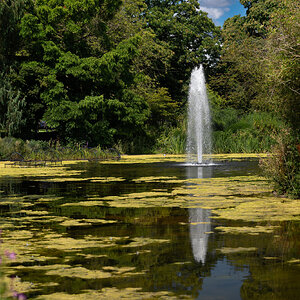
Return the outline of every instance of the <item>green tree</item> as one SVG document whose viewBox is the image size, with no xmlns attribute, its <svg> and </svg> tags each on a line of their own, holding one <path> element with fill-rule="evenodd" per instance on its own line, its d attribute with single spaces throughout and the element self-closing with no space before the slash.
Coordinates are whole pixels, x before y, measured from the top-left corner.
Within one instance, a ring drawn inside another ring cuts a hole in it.
<svg viewBox="0 0 300 300">
<path fill-rule="evenodd" d="M 26 53 L 23 58 L 17 78 L 18 83 L 22 90 L 27 95 L 28 107 L 28 128 L 35 128 L 38 121 L 43 118 L 47 121 L 48 125 L 57 130 L 61 138 L 67 140 L 88 141 L 92 144 L 112 145 L 116 140 L 128 140 L 144 130 L 144 125 L 149 115 L 149 107 L 146 100 L 135 89 L 144 75 L 139 73 L 143 65 L 142 60 L 136 60 L 141 54 L 139 48 L 147 35 L 139 33 L 140 25 L 130 33 L 124 31 L 120 34 L 113 30 L 117 24 L 113 17 L 124 12 L 118 10 L 122 1 L 112 1 L 108 0 L 100 2 L 92 1 L 46 1 L 40 0 L 32 2 L 31 10 L 21 19 L 20 30 L 24 45 L 22 53 Z M 133 64 L 138 61 L 139 68 Z"/>
<path fill-rule="evenodd" d="M 245 111 L 249 111 L 251 108 L 251 103 L 253 99 L 257 97 L 258 93 L 256 83 L 261 82 L 262 72 L 262 65 L 256 62 L 258 58 L 257 54 L 264 47 L 264 43 L 263 39 L 250 36 L 247 33 L 244 26 L 244 17 L 236 16 L 225 21 L 222 33 L 223 38 L 222 57 L 213 75 L 209 80 L 210 86 L 226 99 L 227 104 L 231 107 Z"/>
<path fill-rule="evenodd" d="M 245 111 L 250 110 L 258 110 L 271 112 L 284 122 L 285 126 L 277 137 L 278 142 L 273 151 L 274 156 L 263 166 L 275 184 L 276 190 L 281 193 L 286 193 L 296 196 L 300 196 L 299 175 L 300 154 L 296 146 L 300 144 L 299 127 L 300 129 L 299 72 L 299 2 L 294 0 L 271 0 L 265 1 L 258 0 L 254 1 L 241 1 L 247 9 L 246 17 L 235 16 L 224 23 L 222 57 L 218 71 L 210 81 L 211 87 L 218 92 L 221 96 L 225 97 L 228 104 L 237 108 L 241 108 Z"/>
<path fill-rule="evenodd" d="M 18 25 L 24 13 L 25 5 L 27 1 L 25 0 L 13 0 L 15 1 L 0 0 L 0 66 L 2 70 L 7 69 L 15 62 L 16 58 L 16 53 L 20 45 L 20 41 L 19 34 Z"/>
<path fill-rule="evenodd" d="M 241 2 L 247 10 L 245 18 L 238 15 L 228 19 L 225 21 L 222 33 L 223 44 L 221 60 L 213 76 L 210 80 L 211 87 L 224 97 L 231 106 L 246 111 L 250 110 L 254 99 L 261 97 L 262 82 L 264 82 L 264 75 L 267 70 L 265 64 L 261 63 L 261 54 L 266 51 L 266 43 L 270 30 L 270 24 L 273 14 L 283 5 L 281 1 L 277 0 L 270 0 L 264 1 L 258 0 L 248 1 L 242 0 Z"/>
<path fill-rule="evenodd" d="M 260 62 L 265 65 L 265 69 L 261 99 L 257 99 L 255 103 L 258 107 L 266 106 L 269 110 L 273 109 L 286 122 L 286 127 L 278 137 L 278 143 L 274 149 L 274 156 L 270 158 L 266 166 L 267 173 L 273 180 L 276 190 L 282 194 L 288 194 L 300 198 L 300 95 L 299 76 L 300 72 L 299 49 L 300 25 L 299 27 L 300 13 L 300 6 L 298 1 L 292 0 L 284 0 L 281 7 L 272 16 L 269 27 L 269 33 L 266 42 L 266 47 L 267 51 L 262 51 Z"/>
<path fill-rule="evenodd" d="M 274 0 L 263 0 L 265 1 L 257 0 L 240 0 L 241 4 L 246 8 L 246 18 L 244 18 L 244 23 L 243 25 L 248 35 L 258 37 L 264 37 L 268 34 L 270 21 L 274 12 L 282 6 L 282 1 Z"/>
<path fill-rule="evenodd" d="M 188 1 L 175 1 L 159 0 L 161 1 L 146 0 L 147 8 L 145 15 L 148 25 L 156 35 L 157 39 L 167 44 L 167 46 L 173 53 L 169 61 L 170 67 L 166 73 L 160 73 L 159 80 L 161 86 L 168 88 L 172 98 L 182 105 L 185 101 L 190 75 L 192 69 L 202 63 L 208 72 L 219 58 L 220 44 L 220 28 L 216 27 L 210 18 L 208 18 L 206 13 L 201 11 L 198 1 L 194 0 Z M 158 65 L 158 69 L 164 69 Z"/>
<path fill-rule="evenodd" d="M 294 133 L 292 134 L 299 137 L 300 129 L 300 82 L 299 78 L 300 74 L 299 47 L 300 31 L 299 27 L 300 13 L 300 6 L 297 0 L 283 0 L 280 8 L 273 13 L 268 26 L 268 35 L 265 41 L 264 48 L 259 57 L 260 63 L 264 65 L 263 81 L 260 98 L 255 103 L 261 110 L 263 105 L 270 110 L 275 110 L 278 114 L 282 116 Z"/>
<path fill-rule="evenodd" d="M 25 97 L 22 97 L 20 91 L 14 89 L 11 83 L 7 74 L 2 73 L 0 76 L 0 113 L 1 111 L 0 118 L 0 129 L 4 130 L 8 136 L 18 136 L 20 133 L 25 123 L 24 115 L 24 111 L 26 103 L 25 101 Z"/>
</svg>

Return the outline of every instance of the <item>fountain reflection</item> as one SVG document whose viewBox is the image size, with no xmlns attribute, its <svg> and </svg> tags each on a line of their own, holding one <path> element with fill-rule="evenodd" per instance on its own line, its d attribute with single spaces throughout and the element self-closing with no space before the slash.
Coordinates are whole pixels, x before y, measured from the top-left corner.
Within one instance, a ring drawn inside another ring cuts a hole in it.
<svg viewBox="0 0 300 300">
<path fill-rule="evenodd" d="M 206 257 L 207 252 L 208 240 L 209 235 L 207 234 L 211 229 L 211 223 L 210 221 L 211 211 L 206 209 L 198 208 L 189 208 L 189 221 L 190 237 L 194 259 L 198 262 L 205 263 Z M 210 178 L 212 175 L 212 169 L 207 167 L 198 167 L 187 167 L 187 178 Z"/>
</svg>

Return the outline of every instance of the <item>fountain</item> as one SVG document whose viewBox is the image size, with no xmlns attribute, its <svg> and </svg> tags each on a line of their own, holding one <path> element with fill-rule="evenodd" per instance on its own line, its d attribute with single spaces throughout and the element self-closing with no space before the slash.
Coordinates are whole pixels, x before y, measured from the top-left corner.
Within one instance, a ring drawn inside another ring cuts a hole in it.
<svg viewBox="0 0 300 300">
<path fill-rule="evenodd" d="M 210 162 L 211 144 L 211 121 L 209 104 L 206 90 L 204 73 L 202 64 L 199 68 L 196 68 L 192 71 L 189 89 L 188 104 L 188 125 L 187 144 L 186 148 L 187 152 L 187 162 L 190 163 L 200 165 L 207 164 Z M 206 154 L 206 160 L 203 159 L 203 154 Z"/>
</svg>

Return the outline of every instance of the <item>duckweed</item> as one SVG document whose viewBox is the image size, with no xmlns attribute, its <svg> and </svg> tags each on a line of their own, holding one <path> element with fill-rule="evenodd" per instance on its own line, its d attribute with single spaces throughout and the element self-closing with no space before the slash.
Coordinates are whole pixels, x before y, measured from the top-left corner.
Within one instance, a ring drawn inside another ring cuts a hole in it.
<svg viewBox="0 0 300 300">
<path fill-rule="evenodd" d="M 232 248 L 226 247 L 222 247 L 224 248 L 216 249 L 219 251 L 224 254 L 238 253 L 243 252 L 255 251 L 258 249 L 255 247 L 247 247 L 249 248 L 243 247 Z"/>
<path fill-rule="evenodd" d="M 109 161 L 93 163 L 81 162 L 70 162 L 44 167 L 21 167 L 0 163 L 0 179 L 3 184 L 10 178 L 14 184 L 7 183 L 10 188 L 21 182 L 32 186 L 24 192 L 17 189 L 10 192 L 0 192 L 0 206 L 1 210 L 0 227 L 3 231 L 1 238 L 5 247 L 16 254 L 16 259 L 8 264 L 5 269 L 6 275 L 17 275 L 26 277 L 19 281 L 19 292 L 28 293 L 37 299 L 194 299 L 202 289 L 202 281 L 199 276 L 204 277 L 212 272 L 219 259 L 230 258 L 230 264 L 239 267 L 246 265 L 255 273 L 261 261 L 271 266 L 279 261 L 293 270 L 299 267 L 299 259 L 295 251 L 288 254 L 286 249 L 298 246 L 291 235 L 285 235 L 282 223 L 300 220 L 300 201 L 274 197 L 266 179 L 252 173 L 248 175 L 232 174 L 210 178 L 187 178 L 179 172 L 160 172 L 160 163 L 166 163 L 169 167 L 174 162 L 183 169 L 184 155 L 122 156 L 122 161 Z M 240 155 L 214 155 L 212 159 L 235 161 L 258 158 L 250 154 Z M 210 209 L 208 219 L 192 219 L 190 209 Z M 194 253 L 196 244 L 198 251 L 218 251 L 210 256 L 207 265 L 200 253 Z M 152 173 L 148 170 L 152 163 L 156 168 Z M 202 258 L 201 264 L 196 260 L 196 256 Z M 131 170 L 129 174 L 124 171 L 127 167 Z M 76 282 L 74 286 L 65 283 Z M 143 172 L 137 169 L 144 166 Z"/>
</svg>

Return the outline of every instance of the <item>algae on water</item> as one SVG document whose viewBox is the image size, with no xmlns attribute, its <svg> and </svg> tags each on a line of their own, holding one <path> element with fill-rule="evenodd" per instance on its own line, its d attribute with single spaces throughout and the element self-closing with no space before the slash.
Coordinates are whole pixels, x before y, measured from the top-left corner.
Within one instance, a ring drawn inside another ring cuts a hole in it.
<svg viewBox="0 0 300 300">
<path fill-rule="evenodd" d="M 262 262 L 271 269 L 262 271 L 265 277 L 270 276 L 272 264 L 278 265 L 278 278 L 284 279 L 288 268 L 299 269 L 299 258 L 296 252 L 285 254 L 291 243 L 298 243 L 281 231 L 286 221 L 298 223 L 300 214 L 300 201 L 274 197 L 266 179 L 254 174 L 228 174 L 211 178 L 190 178 L 182 171 L 185 157 L 168 155 L 139 156 L 124 156 L 121 161 L 101 162 L 97 163 L 71 162 L 49 167 L 19 167 L 0 164 L 0 181 L 7 189 L 0 192 L 0 220 L 1 238 L 5 247 L 16 254 L 16 260 L 7 263 L 6 274 L 20 276 L 23 286 L 20 291 L 34 295 L 39 299 L 75 299 L 108 299 L 192 299 L 202 288 L 199 272 L 203 278 L 212 271 L 218 257 L 230 259 L 230 264 L 239 267 L 250 266 L 253 278 L 260 278 L 258 265 Z M 208 264 L 195 264 L 189 234 L 198 230 L 201 238 L 208 237 L 208 251 L 215 251 Z M 205 208 L 210 210 L 210 218 L 204 221 L 189 219 L 189 208 Z M 248 154 L 240 156 L 228 154 L 212 157 L 219 160 L 242 161 L 257 156 Z M 16 189 L 21 183 L 28 187 L 26 191 Z M 67 287 L 67 282 L 75 282 L 79 284 Z M 180 286 L 180 290 L 174 292 L 173 285 Z M 196 289 L 190 292 L 191 281 Z M 151 289 L 155 278 L 156 290 Z M 95 282 L 99 285 L 99 289 L 93 289 Z M 277 285 L 272 282 L 275 291 Z M 206 229 L 210 223 L 214 225 Z"/>
</svg>

